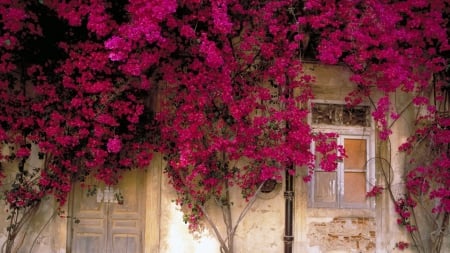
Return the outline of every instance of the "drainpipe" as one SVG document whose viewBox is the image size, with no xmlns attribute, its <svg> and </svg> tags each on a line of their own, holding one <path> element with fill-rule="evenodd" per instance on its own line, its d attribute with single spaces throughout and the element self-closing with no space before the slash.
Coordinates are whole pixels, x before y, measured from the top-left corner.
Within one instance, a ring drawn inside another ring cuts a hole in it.
<svg viewBox="0 0 450 253">
<path fill-rule="evenodd" d="M 294 168 L 291 161 L 291 165 L 286 167 L 285 174 L 285 190 L 284 194 L 285 200 L 285 222 L 284 245 L 284 253 L 292 253 L 293 243 L 294 239 L 293 232 L 293 224 L 294 202 L 294 176 L 288 172 Z M 293 98 L 293 92 L 292 88 L 288 87 L 284 92 L 280 87 L 279 94 L 283 94 L 285 98 Z M 286 119 L 285 125 L 286 123 L 286 131 L 289 131 L 290 127 L 289 123 Z"/>
<path fill-rule="evenodd" d="M 294 180 L 293 176 L 289 171 L 291 168 L 285 170 L 285 190 L 284 194 L 285 200 L 285 224 L 284 247 L 284 253 L 292 253 L 292 248 L 294 239 L 293 232 L 293 222 L 294 200 Z"/>
</svg>

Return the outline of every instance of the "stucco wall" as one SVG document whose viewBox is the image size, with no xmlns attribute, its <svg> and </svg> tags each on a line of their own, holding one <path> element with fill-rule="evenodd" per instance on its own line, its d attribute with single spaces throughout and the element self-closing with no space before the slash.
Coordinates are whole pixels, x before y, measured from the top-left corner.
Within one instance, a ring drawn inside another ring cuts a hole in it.
<svg viewBox="0 0 450 253">
<path fill-rule="evenodd" d="M 66 207 L 60 208 L 51 196 L 43 200 L 35 214 L 25 226 L 21 233 L 17 236 L 16 245 L 21 245 L 17 248 L 17 253 L 41 252 L 52 253 L 61 253 L 66 252 L 66 246 L 67 228 L 66 226 L 67 220 L 58 215 L 67 215 Z M 7 176 L 3 181 L 4 185 L 0 189 L 0 194 L 2 201 L 0 204 L 0 253 L 5 249 L 2 246 L 7 238 L 7 229 L 9 225 L 9 221 L 7 217 L 10 215 L 10 211 L 4 206 L 4 191 L 8 184 L 13 181 L 13 176 L 18 167 L 18 163 L 6 163 L 1 160 L 4 171 Z M 43 161 L 37 157 L 37 149 L 34 145 L 32 148 L 32 154 L 25 164 L 25 169 L 36 168 L 42 167 Z M 8 146 L 3 144 L 2 148 L 3 154 L 8 154 Z"/>
<path fill-rule="evenodd" d="M 294 253 L 373 252 L 379 253 L 398 252 L 394 248 L 396 242 L 406 240 L 407 236 L 402 228 L 397 225 L 393 204 L 385 193 L 377 198 L 374 208 L 366 209 L 344 209 L 312 208 L 308 207 L 308 185 L 300 177 L 306 173 L 304 169 L 298 168 L 299 176 L 295 179 Z M 144 239 L 145 253 L 219 253 L 219 245 L 209 227 L 197 234 L 191 234 L 182 220 L 182 214 L 174 203 L 175 193 L 168 184 L 162 170 L 164 163 L 161 156 L 157 155 L 148 169 L 146 187 L 141 193 L 145 194 L 146 216 Z M 283 186 L 275 195 L 259 197 L 238 228 L 235 240 L 237 253 L 274 253 L 283 252 L 284 218 Z M 66 219 L 57 216 L 52 219 L 56 205 L 52 199 L 47 199 L 42 205 L 38 213 L 26 230 L 27 236 L 23 241 L 23 246 L 19 252 L 29 252 L 32 246 L 34 252 L 62 253 L 68 252 L 66 244 L 70 229 Z M 343 66 L 332 67 L 315 64 L 305 65 L 305 72 L 316 76 L 316 83 L 313 88 L 317 99 L 334 101 L 343 99 L 353 87 L 348 80 L 349 74 Z M 403 142 L 410 132 L 411 115 L 407 113 L 404 117 L 393 125 L 393 130 L 396 134 L 392 136 L 390 144 L 376 142 L 377 155 L 389 156 L 391 160 L 394 190 L 397 195 L 403 192 L 402 177 L 402 170 L 405 164 L 405 156 L 396 151 L 396 147 Z M 233 192 L 233 219 L 235 222 L 246 203 L 239 198 L 239 192 Z M 5 240 L 7 223 L 6 218 L 8 214 L 3 206 L 0 210 L 0 244 Z M 213 203 L 208 203 L 208 210 L 221 231 L 223 232 L 222 216 Z M 384 183 L 377 164 L 376 179 L 380 184 Z M 4 164 L 8 171 L 14 170 L 16 166 Z M 405 101 L 398 99 L 400 109 Z M 65 207 L 67 213 L 69 208 Z"/>
<path fill-rule="evenodd" d="M 396 224 L 396 216 L 393 205 L 387 194 L 377 197 L 374 207 L 365 209 L 346 209 L 312 208 L 307 206 L 309 185 L 299 177 L 296 182 L 296 224 L 295 252 L 325 253 L 340 252 L 375 252 L 379 253 L 394 252 L 396 242 L 405 240 L 406 233 Z M 316 77 L 316 82 L 313 86 L 313 91 L 317 100 L 328 102 L 343 102 L 346 95 L 354 89 L 354 85 L 349 80 L 350 74 L 344 66 L 326 66 L 312 63 L 305 66 L 305 72 Z M 383 143 L 376 142 L 375 147 L 375 156 L 383 155 L 392 157 L 392 171 L 396 176 L 395 180 L 396 188 L 400 192 L 403 187 L 400 183 L 403 172 L 404 157 L 394 149 L 387 149 Z M 393 147 L 397 147 L 409 133 L 405 128 L 405 123 L 409 119 L 405 120 L 394 125 Z M 374 181 L 382 185 L 384 181 L 381 176 L 378 164 L 375 169 Z M 373 100 L 377 100 L 377 94 L 374 94 Z"/>
<path fill-rule="evenodd" d="M 265 194 L 261 194 L 254 203 L 238 227 L 235 238 L 235 253 L 241 253 L 255 252 L 264 253 L 281 252 L 283 249 L 284 213 L 284 200 L 283 193 L 280 186 L 273 193 Z M 182 222 L 182 213 L 173 201 L 175 198 L 175 193 L 164 177 L 163 179 L 161 201 L 160 253 L 192 253 L 196 252 L 203 253 L 219 253 L 219 245 L 215 237 L 213 230 L 208 226 L 201 232 L 194 234 L 189 233 L 187 225 Z M 206 206 L 209 214 L 224 238 L 226 237 L 224 224 L 220 210 L 213 202 L 209 202 Z M 231 194 L 233 220 L 235 223 L 247 204 L 247 202 L 243 200 L 238 191 L 234 190 Z"/>
</svg>

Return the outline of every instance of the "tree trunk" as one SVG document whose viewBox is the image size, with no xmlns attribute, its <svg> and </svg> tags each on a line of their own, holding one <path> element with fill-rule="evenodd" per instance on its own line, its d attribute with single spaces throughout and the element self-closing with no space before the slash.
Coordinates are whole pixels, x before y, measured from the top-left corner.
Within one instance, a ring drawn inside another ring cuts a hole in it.
<svg viewBox="0 0 450 253">
<path fill-rule="evenodd" d="M 218 205 L 221 209 L 225 226 L 226 227 L 227 237 L 224 239 L 218 229 L 215 222 L 212 219 L 203 205 L 198 206 L 202 211 L 205 216 L 206 220 L 213 230 L 220 244 L 220 253 L 234 253 L 234 238 L 237 229 L 240 223 L 253 205 L 257 198 L 257 194 L 260 192 L 264 182 L 259 185 L 259 186 L 255 193 L 250 199 L 245 207 L 241 212 L 234 225 L 233 222 L 231 208 L 231 203 L 230 199 L 229 188 L 226 184 L 225 191 L 225 198 L 222 200 L 216 200 Z"/>
<path fill-rule="evenodd" d="M 13 211 L 10 218 L 11 220 L 10 224 L 8 228 L 8 234 L 7 238 L 2 247 L 2 252 L 7 253 L 13 253 L 17 252 L 23 242 L 23 239 L 20 244 L 16 245 L 15 246 L 17 237 L 27 223 L 34 215 L 40 206 L 40 202 L 36 202 L 24 210 L 18 209 Z M 19 212 L 23 211 L 22 216 Z M 26 231 L 23 232 L 26 234 Z"/>
</svg>

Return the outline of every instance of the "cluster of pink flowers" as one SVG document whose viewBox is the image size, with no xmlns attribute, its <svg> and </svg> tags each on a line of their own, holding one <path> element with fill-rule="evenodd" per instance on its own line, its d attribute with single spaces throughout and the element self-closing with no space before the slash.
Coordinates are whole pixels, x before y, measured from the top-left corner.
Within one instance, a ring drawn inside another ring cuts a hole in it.
<svg viewBox="0 0 450 253">
<path fill-rule="evenodd" d="M 399 91 L 413 93 L 412 105 L 427 108 L 432 127 L 419 130 L 401 150 L 410 150 L 419 135 L 428 134 L 437 146 L 449 142 L 448 120 L 434 116 L 437 109 L 423 94 L 429 87 L 432 74 L 445 70 L 446 61 L 442 54 L 449 49 L 442 1 L 434 1 L 427 6 L 421 1 L 366 1 L 356 5 L 350 0 L 335 2 L 319 0 L 293 2 L 287 0 L 258 2 L 221 0 L 203 1 L 149 0 L 111 1 L 102 0 L 82 1 L 47 1 L 0 1 L 0 15 L 2 22 L 0 41 L 0 141 L 17 144 L 16 158 L 25 159 L 30 155 L 29 142 L 38 145 L 42 154 L 51 157 L 46 168 L 42 169 L 38 188 L 47 194 L 53 193 L 61 203 L 65 202 L 73 180 L 87 174 L 93 175 L 109 184 L 117 183 L 123 170 L 149 165 L 154 151 L 162 152 L 168 161 L 166 171 L 169 181 L 178 193 L 178 203 L 186 208 L 186 221 L 196 229 L 202 215 L 198 207 L 211 198 L 221 199 L 226 186 L 241 187 L 244 198 L 252 197 L 258 185 L 269 179 L 279 180 L 286 169 L 306 166 L 310 170 L 304 180 L 310 180 L 314 165 L 309 143 L 315 141 L 321 167 L 329 172 L 336 168 L 336 162 L 345 156 L 344 150 L 335 143 L 332 135 L 313 133 L 308 123 L 308 102 L 313 97 L 311 85 L 314 79 L 303 73 L 301 57 L 307 37 L 315 36 L 317 59 L 330 65 L 343 61 L 353 72 L 351 79 L 358 87 L 345 99 L 354 106 L 379 91 L 381 96 L 372 115 L 377 123 L 381 139 L 386 140 L 391 133 L 390 124 L 399 118 L 392 95 Z M 433 162 L 433 170 L 429 169 L 407 178 L 409 187 L 417 186 L 421 178 L 431 183 L 421 189 L 430 193 L 429 197 L 441 201 L 437 211 L 450 211 L 449 192 L 441 187 L 448 184 L 448 155 L 444 153 Z M 414 207 L 407 201 L 396 205 L 403 224 L 407 222 L 408 208 Z M 161 100 L 156 114 L 152 109 L 156 91 Z M 56 24 L 38 23 L 47 14 Z M 239 169 L 232 165 L 239 160 L 245 160 L 248 164 Z M 382 189 L 375 186 L 367 196 L 378 195 Z M 26 58 L 27 50 L 35 50 L 36 58 Z M 18 77 L 13 71 L 20 69 L 23 76 Z M 44 37 L 57 26 L 59 31 Z"/>
<path fill-rule="evenodd" d="M 376 197 L 381 194 L 383 193 L 384 189 L 385 188 L 377 185 L 375 185 L 375 187 L 374 185 L 370 191 L 366 193 L 366 197 Z"/>
<path fill-rule="evenodd" d="M 411 218 L 412 210 L 417 204 L 411 197 L 407 196 L 403 197 L 405 198 L 400 198 L 396 201 L 395 206 L 395 210 L 399 216 L 398 220 L 397 218 L 397 223 L 400 225 L 406 226 L 405 227 L 409 233 L 411 233 L 417 230 L 417 226 L 411 223 Z"/>
<path fill-rule="evenodd" d="M 179 195 L 178 204 L 185 207 L 187 222 L 199 222 L 194 217 L 201 214 L 197 208 L 210 198 L 223 199 L 223 193 L 230 185 L 239 186 L 245 199 L 251 197 L 259 184 L 269 179 L 279 180 L 286 167 L 310 164 L 313 156 L 308 152 L 311 139 L 306 112 L 295 105 L 306 104 L 310 96 L 305 96 L 310 89 L 310 79 L 297 79 L 302 73 L 301 65 L 296 55 L 299 42 L 290 40 L 289 34 L 297 32 L 297 25 L 286 26 L 289 5 L 288 1 L 251 6 L 234 1 L 213 1 L 198 5 L 189 0 L 180 4 L 179 8 L 189 8 L 190 12 L 181 12 L 166 21 L 179 28 L 165 32 L 166 43 L 177 45 L 168 49 L 167 54 L 179 55 L 179 58 L 171 60 L 171 65 L 163 65 L 163 78 L 169 82 L 161 91 L 165 100 L 157 119 L 161 124 L 163 151 L 169 161 L 166 172 Z M 286 98 L 293 88 L 304 89 L 304 93 Z M 248 165 L 238 168 L 231 165 L 242 159 L 248 161 Z M 259 53 L 259 48 L 263 48 L 265 52 Z"/>
<path fill-rule="evenodd" d="M 416 135 L 409 138 L 407 142 L 401 145 L 399 149 L 413 155 L 410 163 L 418 165 L 411 168 L 406 175 L 406 186 L 411 196 L 420 199 L 425 195 L 430 199 L 435 200 L 436 205 L 432 207 L 432 212 L 438 213 L 450 211 L 450 191 L 447 189 L 450 182 L 450 173 L 448 169 L 450 165 L 450 158 L 448 154 L 448 146 L 450 133 L 447 129 L 450 124 L 447 118 L 438 115 L 434 117 L 435 121 L 431 121 L 433 124 L 427 124 L 416 131 Z M 417 161 L 414 156 L 414 148 L 420 144 L 420 140 L 427 138 L 431 149 L 427 161 Z M 424 122 L 430 121 L 429 117 L 420 119 Z"/>
<path fill-rule="evenodd" d="M 144 105 L 149 86 L 136 86 L 127 74 L 122 74 L 115 63 L 109 60 L 110 48 L 119 48 L 127 53 L 131 49 L 124 43 L 118 43 L 111 39 L 107 49 L 104 44 L 113 32 L 118 34 L 117 16 L 109 2 L 101 0 L 79 3 L 75 1 L 63 2 L 50 0 L 45 2 L 5 1 L 0 2 L 0 15 L 5 25 L 1 26 L 2 40 L 0 50 L 2 57 L 0 64 L 0 97 L 2 101 L 0 108 L 0 142 L 14 144 L 18 147 L 13 156 L 2 156 L 2 160 L 17 159 L 24 162 L 31 155 L 30 148 L 31 142 L 39 147 L 41 160 L 46 156 L 46 167 L 39 170 L 40 180 L 30 182 L 30 187 L 21 189 L 10 189 L 7 193 L 7 202 L 11 208 L 27 207 L 25 199 L 37 202 L 46 194 L 53 194 L 62 206 L 66 201 L 74 178 L 82 179 L 81 175 L 93 175 L 109 184 L 116 183 L 120 177 L 122 170 L 145 166 L 149 164 L 153 148 L 152 139 L 153 119 L 142 120 L 151 114 L 149 107 Z M 38 17 L 51 18 L 53 23 L 39 23 Z M 22 169 L 17 172 L 19 178 L 25 176 L 29 169 Z M 36 57 L 26 58 L 30 55 L 23 50 L 35 50 Z M 12 73 L 16 69 L 21 69 L 22 76 Z M 50 31 L 56 31 L 49 37 L 44 37 Z M 51 54 L 46 53 L 48 49 L 52 50 Z"/>
<path fill-rule="evenodd" d="M 408 242 L 400 241 L 396 243 L 395 247 L 399 249 L 400 250 L 404 250 L 408 248 L 409 248 L 409 244 Z"/>
<path fill-rule="evenodd" d="M 367 96 L 377 91 L 385 92 L 385 96 L 379 101 L 373 116 L 380 126 L 380 137 L 385 140 L 391 133 L 388 128 L 389 112 L 394 104 L 389 96 L 399 90 L 413 92 L 419 95 L 413 100 L 415 104 L 429 104 L 419 92 L 429 87 L 432 74 L 442 71 L 447 65 L 442 53 L 450 49 L 445 27 L 447 22 L 444 18 L 443 12 L 446 8 L 444 2 L 434 1 L 425 7 L 423 1 L 405 1 L 392 3 L 375 1 L 367 1 L 358 6 L 351 1 L 342 1 L 338 4 L 325 1 L 312 1 L 306 1 L 305 7 L 308 11 L 315 12 L 315 15 L 306 16 L 306 20 L 311 26 L 323 30 L 320 34 L 322 38 L 318 46 L 319 52 L 318 58 L 323 62 L 332 63 L 343 62 L 353 70 L 354 74 L 352 78 L 360 87 L 359 91 L 351 94 L 355 99 L 360 95 Z M 438 44 L 431 43 L 434 39 Z M 395 120 L 397 115 L 393 114 Z"/>
<path fill-rule="evenodd" d="M 22 180 L 22 184 L 16 184 L 12 186 L 10 190 L 6 192 L 5 199 L 9 205 L 8 208 L 13 210 L 15 209 L 26 208 L 33 205 L 35 203 L 40 201 L 45 194 L 46 193 L 42 191 L 37 187 L 35 187 L 29 179 L 29 177 L 24 176 L 19 178 Z"/>
<path fill-rule="evenodd" d="M 6 200 L 9 204 L 11 209 L 12 208 L 22 208 L 27 206 L 31 204 L 29 203 L 38 200 L 39 202 L 40 198 L 41 197 L 36 197 L 27 189 L 16 189 L 18 190 L 14 190 L 8 191 L 8 192 L 6 196 Z"/>
<path fill-rule="evenodd" d="M 108 152 L 115 153 L 119 153 L 122 148 L 122 143 L 120 139 L 116 136 L 114 137 L 109 139 L 107 143 L 107 148 Z"/>
<path fill-rule="evenodd" d="M 372 115 L 377 125 L 380 140 L 388 140 L 392 133 L 391 126 L 397 121 L 408 105 L 416 108 L 420 112 L 411 135 L 398 149 L 412 156 L 411 163 L 406 166 L 405 182 L 409 197 L 399 199 L 396 204 L 396 210 L 399 216 L 399 224 L 403 224 L 412 235 L 418 228 L 412 224 L 410 215 L 416 208 L 415 200 L 432 199 L 436 205 L 431 207 L 433 212 L 448 212 L 450 208 L 448 186 L 449 182 L 448 163 L 449 159 L 448 146 L 450 139 L 449 123 L 439 123 L 444 119 L 448 120 L 448 108 L 445 109 L 444 92 L 448 92 L 448 77 L 448 52 L 450 48 L 448 37 L 448 5 L 441 1 L 398 1 L 394 2 L 366 1 L 356 5 L 353 1 L 342 1 L 336 2 L 311 0 L 304 3 L 305 10 L 314 15 L 306 15 L 305 21 L 318 30 L 321 38 L 318 47 L 318 57 L 321 61 L 333 64 L 339 62 L 346 64 L 353 71 L 351 80 L 358 85 L 358 89 L 350 93 L 346 100 L 349 104 L 354 105 L 364 101 L 373 103 L 375 108 Z M 423 142 L 427 143 L 430 155 L 423 161 L 418 161 L 415 148 L 424 148 Z M 400 103 L 396 100 L 399 93 L 412 95 L 410 101 Z M 367 195 L 376 195 L 380 189 L 374 188 Z M 400 243 L 397 248 L 402 249 L 408 247 L 408 243 Z M 428 97 L 429 91 L 434 89 L 435 96 Z"/>
</svg>

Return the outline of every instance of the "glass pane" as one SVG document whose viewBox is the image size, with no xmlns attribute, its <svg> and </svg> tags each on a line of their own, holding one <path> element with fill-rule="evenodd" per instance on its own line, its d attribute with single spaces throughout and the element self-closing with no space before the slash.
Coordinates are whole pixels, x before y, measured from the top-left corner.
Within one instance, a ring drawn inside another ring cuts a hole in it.
<svg viewBox="0 0 450 253">
<path fill-rule="evenodd" d="M 365 194 L 366 196 L 366 174 L 361 172 L 348 172 L 344 173 L 344 202 L 349 203 L 364 203 L 366 199 Z"/>
<path fill-rule="evenodd" d="M 314 201 L 317 202 L 335 202 L 336 200 L 336 188 L 337 184 L 336 179 L 336 172 L 324 172 L 316 171 L 314 175 L 315 180 L 314 185 Z"/>
<path fill-rule="evenodd" d="M 365 170 L 366 168 L 367 150 L 366 140 L 364 139 L 344 139 L 344 146 L 347 157 L 344 158 L 344 169 L 347 170 Z"/>
<path fill-rule="evenodd" d="M 315 152 L 315 168 L 320 169 L 320 161 L 322 161 L 323 157 L 323 155 L 321 153 L 317 152 Z"/>
</svg>

